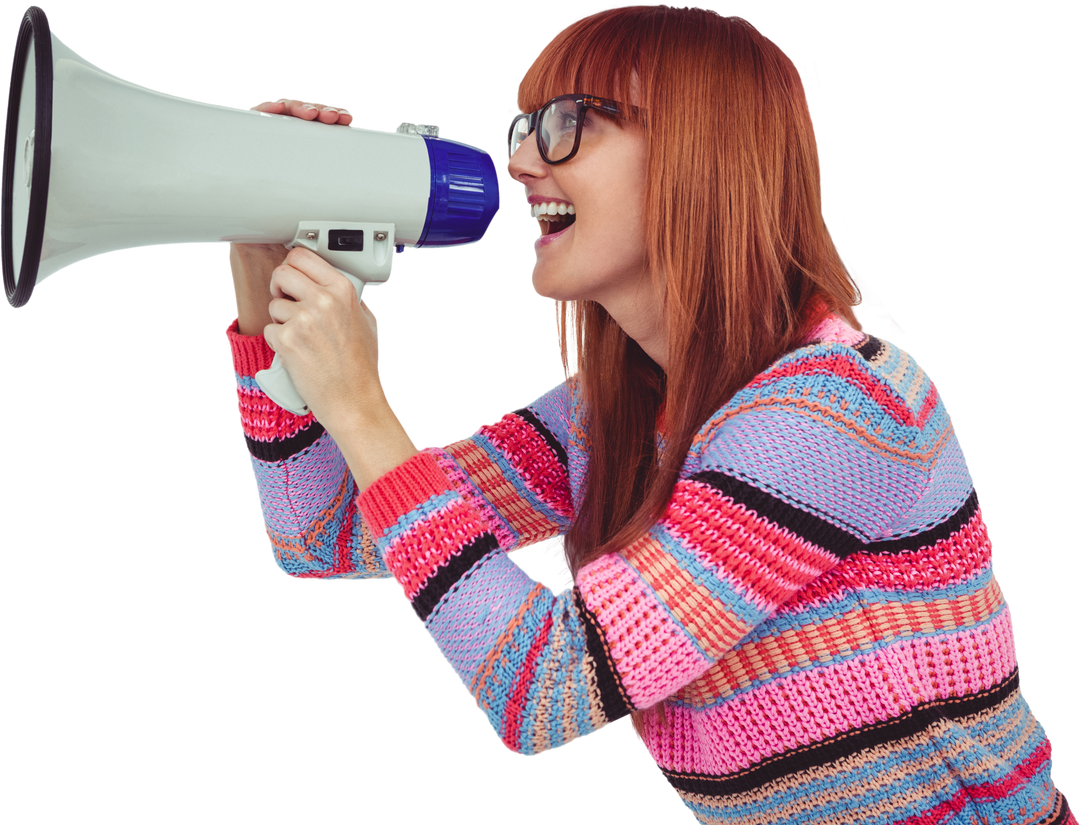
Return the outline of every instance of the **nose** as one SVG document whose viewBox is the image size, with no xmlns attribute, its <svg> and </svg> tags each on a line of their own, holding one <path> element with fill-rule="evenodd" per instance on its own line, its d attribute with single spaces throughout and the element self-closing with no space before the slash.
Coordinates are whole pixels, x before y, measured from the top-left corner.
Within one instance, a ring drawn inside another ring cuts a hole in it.
<svg viewBox="0 0 1080 825">
<path fill-rule="evenodd" d="M 535 130 L 519 147 L 509 159 L 508 170 L 512 178 L 524 184 L 533 179 L 545 177 L 548 173 L 547 165 L 541 157 L 538 149 Z"/>
</svg>

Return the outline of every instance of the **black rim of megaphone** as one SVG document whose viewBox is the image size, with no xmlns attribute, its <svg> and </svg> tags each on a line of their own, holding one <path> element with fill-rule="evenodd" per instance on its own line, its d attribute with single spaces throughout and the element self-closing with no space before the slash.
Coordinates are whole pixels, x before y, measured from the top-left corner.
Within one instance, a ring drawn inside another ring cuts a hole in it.
<svg viewBox="0 0 1080 825">
<path fill-rule="evenodd" d="M 10 87 L 3 160 L 2 214 L 0 218 L 0 252 L 2 256 L 4 286 L 8 300 L 16 308 L 28 302 L 36 283 L 45 225 L 51 157 L 53 78 L 52 42 L 47 17 L 41 8 L 31 6 L 25 14 L 17 42 Z M 17 133 L 23 81 L 30 44 L 35 46 L 35 102 L 34 153 L 27 227 L 18 279 L 16 284 L 13 256 L 12 215 Z"/>
</svg>

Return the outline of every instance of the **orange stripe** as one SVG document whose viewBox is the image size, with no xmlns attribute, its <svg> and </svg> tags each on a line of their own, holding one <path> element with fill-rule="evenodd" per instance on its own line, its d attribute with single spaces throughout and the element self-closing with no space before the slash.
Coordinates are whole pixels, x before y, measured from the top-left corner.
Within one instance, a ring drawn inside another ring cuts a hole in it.
<svg viewBox="0 0 1080 825">
<path fill-rule="evenodd" d="M 624 556 L 686 629 L 702 646 L 709 658 L 718 659 L 750 631 L 750 626 L 730 615 L 705 587 L 699 584 L 664 551 L 658 540 L 647 535 L 626 549 Z"/>
<path fill-rule="evenodd" d="M 557 524 L 533 508 L 529 503 L 505 477 L 503 472 L 483 449 L 470 440 L 465 440 L 447 447 L 446 451 L 454 458 L 499 514 L 520 535 L 522 544 L 538 541 L 558 534 L 559 528 Z"/>
<path fill-rule="evenodd" d="M 731 409 L 708 422 L 706 429 L 693 438 L 692 450 L 711 443 L 717 429 L 734 417 L 752 410 L 764 410 L 778 408 L 791 408 L 849 436 L 858 436 L 867 447 L 892 460 L 924 469 L 941 450 L 953 431 L 951 421 L 934 444 L 928 450 L 916 451 L 902 449 L 877 437 L 867 428 L 870 423 L 864 419 L 862 423 L 843 415 L 833 407 L 803 398 L 793 398 L 768 397 L 759 398 Z"/>
<path fill-rule="evenodd" d="M 485 685 L 497 666 L 504 663 L 508 647 L 513 641 L 526 616 L 530 613 L 536 600 L 545 590 L 544 586 L 537 582 L 523 601 L 516 614 L 507 627 L 498 637 L 487 654 L 484 661 L 478 668 L 468 688 L 470 692 L 477 700 L 481 708 L 486 711 L 490 706 L 488 701 L 493 698 L 490 684 L 482 694 L 480 688 Z M 517 653 L 516 647 L 510 650 Z"/>
<path fill-rule="evenodd" d="M 977 592 L 954 599 L 942 599 L 914 604 L 886 603 L 868 604 L 839 616 L 752 642 L 732 651 L 719 661 L 690 688 L 694 701 L 705 703 L 732 695 L 737 690 L 780 673 L 817 663 L 825 663 L 852 656 L 881 642 L 923 634 L 957 630 L 986 621 L 1004 606 L 1004 600 L 996 580 L 991 581 Z"/>
</svg>

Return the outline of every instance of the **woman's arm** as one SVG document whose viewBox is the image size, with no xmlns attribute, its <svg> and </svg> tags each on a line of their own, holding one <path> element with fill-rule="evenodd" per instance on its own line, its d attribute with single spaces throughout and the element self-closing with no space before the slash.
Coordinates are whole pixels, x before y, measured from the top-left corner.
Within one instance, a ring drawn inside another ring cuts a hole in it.
<svg viewBox="0 0 1080 825">
<path fill-rule="evenodd" d="M 273 270 L 284 261 L 288 251 L 282 244 L 230 244 L 230 260 L 238 313 L 238 333 L 247 336 L 261 336 L 265 327 L 272 322 L 268 309 L 271 298 L 270 285 Z"/>
</svg>

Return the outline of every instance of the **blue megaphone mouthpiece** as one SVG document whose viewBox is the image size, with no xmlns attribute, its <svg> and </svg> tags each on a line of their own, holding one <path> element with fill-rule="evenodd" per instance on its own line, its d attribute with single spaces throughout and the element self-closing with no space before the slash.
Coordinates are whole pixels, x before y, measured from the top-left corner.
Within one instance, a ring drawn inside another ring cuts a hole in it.
<svg viewBox="0 0 1080 825">
<path fill-rule="evenodd" d="M 427 219 L 423 234 L 416 246 L 442 246 L 473 242 L 481 238 L 499 206 L 498 180 L 492 159 L 486 152 L 464 144 L 424 134 L 431 169 L 431 190 Z"/>
</svg>

